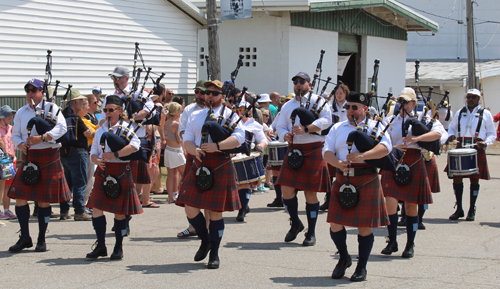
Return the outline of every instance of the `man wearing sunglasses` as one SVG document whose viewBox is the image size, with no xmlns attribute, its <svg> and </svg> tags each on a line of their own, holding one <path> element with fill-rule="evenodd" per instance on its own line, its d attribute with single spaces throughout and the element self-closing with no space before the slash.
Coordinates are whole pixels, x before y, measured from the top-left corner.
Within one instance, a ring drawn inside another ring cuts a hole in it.
<svg viewBox="0 0 500 289">
<path fill-rule="evenodd" d="M 470 178 L 470 204 L 467 216 L 465 221 L 474 221 L 476 209 L 475 205 L 480 188 L 479 183 L 479 179 L 489 180 L 490 178 L 486 157 L 485 150 L 495 142 L 496 134 L 492 116 L 489 110 L 485 109 L 480 105 L 481 93 L 478 89 L 469 89 L 465 95 L 466 101 L 466 105 L 461 110 L 457 111 L 451 123 L 450 123 L 448 132 L 449 136 L 448 141 L 458 140 L 457 148 L 467 147 L 471 147 L 477 150 L 477 161 L 479 172 L 476 174 L 464 176 L 453 176 L 453 186 L 456 199 L 456 210 L 448 219 L 455 220 L 464 216 L 462 204 L 462 198 L 464 187 L 463 182 L 463 178 Z"/>
<path fill-rule="evenodd" d="M 29 150 L 27 161 L 36 164 L 40 171 L 40 179 L 34 184 L 29 185 L 24 183 L 22 179 L 24 163 L 19 167 L 8 192 L 8 196 L 16 200 L 15 212 L 20 226 L 20 237 L 17 243 L 9 248 L 9 252 L 17 252 L 33 246 L 29 231 L 29 218 L 30 212 L 28 201 L 39 202 L 38 217 L 39 234 L 35 251 L 40 252 L 46 251 L 45 236 L 51 211 L 50 203 L 58 203 L 70 200 L 71 196 L 65 177 L 58 150 L 59 146 L 55 141 L 66 133 L 67 129 L 66 122 L 61 112 L 56 118 L 55 115 L 59 109 L 57 105 L 48 103 L 42 108 L 43 90 L 43 82 L 38 79 L 31 79 L 25 86 L 27 104 L 18 110 L 15 116 L 13 130 L 11 139 L 17 149 L 22 151 L 25 156 Z M 43 109 L 47 114 L 50 110 L 55 118 L 56 124 L 51 130 L 39 135 L 36 129 L 32 129 L 30 138 L 28 134 L 27 124 L 35 115 L 35 111 L 39 112 Z M 31 106 L 33 100 L 35 107 Z"/>
<path fill-rule="evenodd" d="M 387 136 L 383 136 L 379 144 L 364 153 L 359 152 L 355 145 L 349 150 L 346 142 L 350 133 L 356 130 L 356 125 L 364 127 L 365 115 L 368 110 L 368 98 L 363 94 L 352 92 L 347 97 L 347 102 L 343 106 L 346 111 L 347 120 L 334 125 L 327 136 L 323 150 L 323 154 L 326 161 L 336 168 L 335 180 L 331 192 L 331 199 L 327 220 L 330 224 L 330 235 L 340 255 L 339 260 L 332 274 L 332 279 L 339 279 L 343 277 L 346 269 L 352 265 L 352 259 L 347 250 L 345 226 L 358 227 L 358 248 L 359 256 L 357 268 L 350 281 L 362 281 L 366 279 L 366 266 L 374 241 L 374 236 L 370 228 L 388 225 L 388 218 L 381 184 L 376 169 L 366 164 L 364 160 L 379 159 L 389 154 L 392 149 L 391 141 Z M 360 191 L 357 205 L 351 208 L 343 208 L 338 201 L 341 186 L 346 183 L 346 176 L 349 172 L 349 182 Z M 368 120 L 368 136 L 372 132 L 377 122 L 372 120 Z"/>
<path fill-rule="evenodd" d="M 292 169 L 288 164 L 288 156 L 285 157 L 277 182 L 281 187 L 283 198 L 283 202 L 287 207 L 292 223 L 290 229 L 285 238 L 285 242 L 290 242 L 296 239 L 298 233 L 305 229 L 298 216 L 298 200 L 295 191 L 304 191 L 305 193 L 308 228 L 303 245 L 312 246 L 316 244 L 315 231 L 316 223 L 320 205 L 317 196 L 317 192 L 328 192 L 331 188 L 331 182 L 326 163 L 323 158 L 321 151 L 326 136 L 321 136 L 321 131 L 331 126 L 332 122 L 332 116 L 330 107 L 325 105 L 318 118 L 310 124 L 305 126 L 301 125 L 299 116 L 295 119 L 295 123 L 292 125 L 291 115 L 294 109 L 299 107 L 301 102 L 305 104 L 308 100 L 311 87 L 310 78 L 307 73 L 300 72 L 292 78 L 294 87 L 295 97 L 284 105 L 279 113 L 276 127 L 279 139 L 289 142 L 293 141 L 294 149 L 299 149 L 304 157 L 303 165 L 297 169 Z M 312 94 L 310 101 L 310 109 L 320 96 Z M 318 103 L 319 108 L 326 100 L 320 99 Z M 315 132 L 319 134 L 311 134 Z"/>
<path fill-rule="evenodd" d="M 226 108 L 222 111 L 222 101 L 223 97 L 222 90 L 223 84 L 218 80 L 204 82 L 206 96 L 205 101 L 207 106 L 212 103 L 212 112 L 209 107 L 193 112 L 188 120 L 183 138 L 186 151 L 195 158 L 196 164 L 193 164 L 184 179 L 179 192 L 179 197 L 176 204 L 180 206 L 184 206 L 189 222 L 193 226 L 201 240 L 201 244 L 195 256 L 194 261 L 201 261 L 210 253 L 207 269 L 219 269 L 219 259 L 218 252 L 224 229 L 224 223 L 222 212 L 238 210 L 241 206 L 238 194 L 234 169 L 230 159 L 226 158 L 226 154 L 221 151 L 235 148 L 244 142 L 245 135 L 240 123 L 231 135 L 224 140 L 217 143 L 212 142 L 210 135 L 206 143 L 202 143 L 202 127 L 209 115 L 213 113 L 216 118 L 220 115 L 224 116 L 222 123 L 231 116 L 231 110 Z M 195 184 L 196 171 L 201 165 L 203 159 L 203 166 L 211 170 L 215 184 L 208 190 L 202 192 Z M 209 210 L 210 223 L 207 231 L 206 221 L 201 209 Z M 231 123 L 237 121 L 237 116 L 233 115 Z"/>
</svg>

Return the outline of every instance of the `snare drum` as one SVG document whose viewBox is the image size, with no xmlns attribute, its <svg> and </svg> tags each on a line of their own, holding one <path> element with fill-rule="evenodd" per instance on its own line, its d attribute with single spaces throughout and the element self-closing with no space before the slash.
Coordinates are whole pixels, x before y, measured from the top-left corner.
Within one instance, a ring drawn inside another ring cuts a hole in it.
<svg viewBox="0 0 500 289">
<path fill-rule="evenodd" d="M 255 152 L 248 156 L 239 153 L 236 157 L 235 156 L 232 160 L 236 175 L 236 184 L 244 184 L 256 182 L 265 178 L 265 174 L 259 152 Z"/>
<path fill-rule="evenodd" d="M 477 157 L 477 152 L 475 149 L 467 148 L 459 148 L 459 149 L 448 150 L 448 177 L 459 176 L 463 176 L 477 174 L 479 171 Z"/>
<path fill-rule="evenodd" d="M 286 155 L 288 146 L 288 143 L 286 142 L 273 141 L 268 144 L 268 161 L 267 165 L 276 166 L 281 166 Z"/>
</svg>

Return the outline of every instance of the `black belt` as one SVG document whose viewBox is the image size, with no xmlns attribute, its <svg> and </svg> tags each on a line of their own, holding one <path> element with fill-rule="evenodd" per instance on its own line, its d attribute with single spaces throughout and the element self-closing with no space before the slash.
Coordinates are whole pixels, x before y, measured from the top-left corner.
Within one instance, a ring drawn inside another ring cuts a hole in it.
<svg viewBox="0 0 500 289">
<path fill-rule="evenodd" d="M 370 167 L 368 168 L 349 168 L 349 176 L 359 176 L 363 175 L 376 174 L 378 173 L 376 168 Z M 339 169 L 337 167 L 337 173 L 347 176 L 347 173 L 343 172 Z"/>
<path fill-rule="evenodd" d="M 73 147 L 67 148 L 69 147 L 61 147 L 61 150 L 64 150 L 65 152 L 74 151 L 83 151 L 88 152 L 88 150 L 84 148 L 79 148 Z"/>
</svg>

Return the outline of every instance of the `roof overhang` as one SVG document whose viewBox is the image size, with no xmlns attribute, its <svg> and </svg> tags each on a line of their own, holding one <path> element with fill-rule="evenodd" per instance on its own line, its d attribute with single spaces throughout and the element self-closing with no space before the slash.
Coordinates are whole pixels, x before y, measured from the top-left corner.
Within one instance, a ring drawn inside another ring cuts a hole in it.
<svg viewBox="0 0 500 289">
<path fill-rule="evenodd" d="M 207 20 L 204 12 L 201 11 L 201 10 L 188 0 L 163 0 L 171 4 L 185 14 L 194 21 L 201 26 L 205 27 L 207 24 Z"/>
<path fill-rule="evenodd" d="M 343 1 L 311 2 L 310 6 L 310 12 L 319 12 L 334 11 L 354 9 L 362 9 L 371 14 L 377 17 L 404 29 L 410 32 L 437 32 L 439 27 L 437 23 L 419 14 L 398 2 L 393 0 L 347 0 Z"/>
</svg>

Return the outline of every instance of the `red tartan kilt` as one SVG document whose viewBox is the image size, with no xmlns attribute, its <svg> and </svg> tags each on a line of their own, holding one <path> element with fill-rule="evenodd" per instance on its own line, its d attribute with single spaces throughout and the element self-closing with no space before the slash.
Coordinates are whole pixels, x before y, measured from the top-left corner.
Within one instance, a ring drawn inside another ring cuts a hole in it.
<svg viewBox="0 0 500 289">
<path fill-rule="evenodd" d="M 116 163 L 106 162 L 106 173 L 116 178 L 123 174 L 118 180 L 121 187 L 121 192 L 117 199 L 108 198 L 105 194 L 103 189 L 104 179 L 103 175 L 104 173 L 102 169 L 98 166 L 94 176 L 95 178 L 94 185 L 87 207 L 92 208 L 96 208 L 108 212 L 121 215 L 130 215 L 139 214 L 143 212 L 132 178 L 132 175 L 130 169 L 126 172 L 127 167 L 129 167 L 128 163 Z"/>
<path fill-rule="evenodd" d="M 30 185 L 25 184 L 22 180 L 22 173 L 24 165 L 23 161 L 18 169 L 8 190 L 8 196 L 13 199 L 17 199 L 30 200 L 38 202 L 60 203 L 71 199 L 71 193 L 67 184 L 62 166 L 58 149 L 47 148 L 45 149 L 30 150 L 28 156 L 28 161 L 34 163 L 39 167 L 41 175 L 39 180 L 36 184 Z M 24 153 L 22 156 L 23 160 L 26 159 Z"/>
<path fill-rule="evenodd" d="M 191 155 L 192 154 L 186 153 L 186 160 L 185 169 L 183 175 L 182 175 L 180 184 L 182 185 L 186 180 L 186 178 L 193 164 L 195 158 Z M 179 190 L 178 195 L 178 200 L 181 196 L 183 191 Z"/>
<path fill-rule="evenodd" d="M 435 160 L 435 159 L 434 155 L 430 161 L 424 161 L 424 162 L 432 193 L 436 193 L 440 192 L 440 185 L 437 164 Z"/>
<path fill-rule="evenodd" d="M 226 158 L 224 153 L 217 152 L 215 153 L 207 153 L 204 158 L 204 165 L 209 168 L 214 176 L 214 184 L 211 190 L 206 191 L 202 191 L 195 186 L 195 177 L 196 171 L 201 164 L 197 159 L 194 165 L 191 166 L 184 181 L 181 185 L 179 197 L 176 204 L 182 207 L 186 205 L 197 208 L 220 212 L 237 210 L 241 208 L 236 181 L 235 172 L 231 159 Z"/>
<path fill-rule="evenodd" d="M 298 190 L 317 192 L 327 192 L 331 190 L 331 179 L 328 170 L 326 161 L 323 160 L 322 152 L 323 142 L 314 142 L 316 143 L 298 144 L 294 144 L 294 149 L 299 149 L 304 156 L 304 163 L 299 169 L 295 170 L 288 166 L 288 154 L 285 156 L 283 164 L 281 168 L 280 174 L 277 179 L 277 184 L 281 186 L 286 186 L 294 188 Z"/>
<path fill-rule="evenodd" d="M 482 149 L 476 148 L 477 154 L 477 159 L 479 172 L 477 174 L 465 176 L 461 176 L 459 177 L 465 178 L 469 178 L 480 179 L 489 180 L 491 179 L 488 166 L 487 161 L 485 150 L 486 149 Z M 443 172 L 448 172 L 448 166 L 447 164 Z M 456 148 L 461 148 L 461 142 L 459 142 Z M 477 140 L 480 141 L 480 139 Z"/>
<path fill-rule="evenodd" d="M 387 197 L 392 197 L 398 200 L 410 203 L 423 204 L 428 204 L 433 203 L 432 198 L 431 190 L 424 163 L 424 160 L 419 149 L 407 149 L 406 152 L 404 163 L 409 166 L 415 164 L 410 168 L 411 172 L 411 181 L 405 185 L 399 185 L 394 181 L 392 172 L 383 170 L 381 181 L 384 194 Z"/>
<path fill-rule="evenodd" d="M 350 183 L 355 186 L 359 194 L 359 200 L 357 205 L 352 208 L 343 208 L 338 202 L 338 198 L 340 187 L 346 182 L 346 176 L 336 173 L 336 179 L 333 184 L 327 218 L 327 222 L 339 224 L 346 226 L 359 227 L 369 227 L 373 228 L 388 225 L 389 220 L 384 197 L 378 174 L 363 175 L 349 178 Z M 359 168 L 368 168 L 367 164 L 362 166 L 356 166 Z"/>
<path fill-rule="evenodd" d="M 333 166 L 327 163 L 328 170 L 330 178 L 331 179 L 336 176 L 336 172 L 337 168 L 333 167 Z"/>
<path fill-rule="evenodd" d="M 273 171 L 278 171 L 278 172 L 280 171 L 282 166 L 281 165 L 279 166 L 271 166 L 271 165 L 267 167 Z"/>
<path fill-rule="evenodd" d="M 151 183 L 151 179 L 149 174 L 148 163 L 145 162 L 141 160 L 138 160 L 134 161 L 130 161 L 129 164 L 132 173 L 133 181 L 134 183 L 139 184 L 149 184 Z"/>
</svg>

